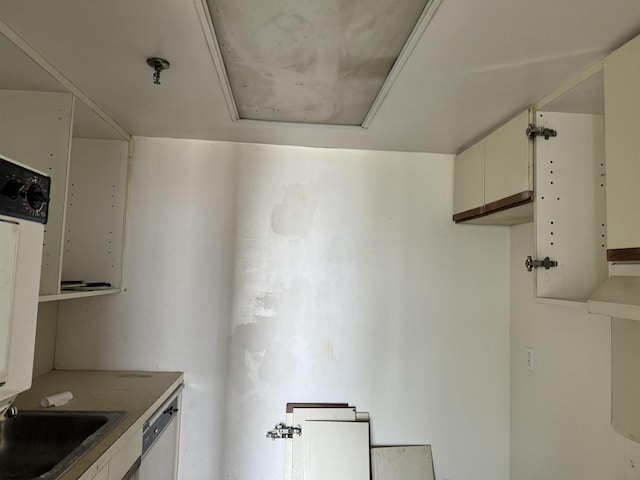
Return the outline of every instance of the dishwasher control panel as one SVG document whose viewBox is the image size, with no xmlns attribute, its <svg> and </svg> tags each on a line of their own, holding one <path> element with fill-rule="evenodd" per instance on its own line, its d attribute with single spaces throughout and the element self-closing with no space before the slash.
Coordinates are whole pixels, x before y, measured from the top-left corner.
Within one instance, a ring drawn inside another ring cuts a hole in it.
<svg viewBox="0 0 640 480">
<path fill-rule="evenodd" d="M 178 402 L 179 396 L 176 395 L 162 406 L 151 419 L 144 424 L 143 431 L 142 456 L 150 449 L 166 428 L 177 416 L 178 408 Z"/>
</svg>

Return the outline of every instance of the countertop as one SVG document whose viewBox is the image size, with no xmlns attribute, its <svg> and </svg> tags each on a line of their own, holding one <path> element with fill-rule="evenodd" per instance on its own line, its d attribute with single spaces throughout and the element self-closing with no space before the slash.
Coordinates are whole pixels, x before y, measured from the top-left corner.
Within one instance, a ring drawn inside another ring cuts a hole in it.
<svg viewBox="0 0 640 480">
<path fill-rule="evenodd" d="M 77 480 L 89 469 L 97 471 L 103 467 L 129 437 L 142 427 L 144 423 L 171 395 L 183 382 L 183 374 L 179 372 L 111 371 L 77 371 L 55 370 L 34 379 L 31 389 L 20 394 L 15 403 L 19 410 L 80 411 L 125 411 L 129 414 L 119 423 L 98 443 L 82 457 L 76 463 L 61 479 L 65 480 Z M 74 398 L 65 406 L 45 408 L 40 406 L 40 400 L 47 396 L 69 390 Z"/>
</svg>

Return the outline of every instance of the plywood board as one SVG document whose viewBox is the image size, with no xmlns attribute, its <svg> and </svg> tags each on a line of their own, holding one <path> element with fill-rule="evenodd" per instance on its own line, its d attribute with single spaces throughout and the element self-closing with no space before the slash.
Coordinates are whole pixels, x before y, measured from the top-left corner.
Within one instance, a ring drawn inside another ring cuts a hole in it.
<svg viewBox="0 0 640 480">
<path fill-rule="evenodd" d="M 371 449 L 372 480 L 435 480 L 434 473 L 431 448 L 429 445 L 419 445 L 417 446 L 403 446 L 375 447 Z"/>
</svg>

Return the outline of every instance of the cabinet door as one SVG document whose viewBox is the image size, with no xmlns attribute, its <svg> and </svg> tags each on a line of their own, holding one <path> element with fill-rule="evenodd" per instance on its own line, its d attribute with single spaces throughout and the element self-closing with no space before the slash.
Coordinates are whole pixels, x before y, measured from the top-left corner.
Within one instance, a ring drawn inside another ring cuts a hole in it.
<svg viewBox="0 0 640 480">
<path fill-rule="evenodd" d="M 606 58 L 604 62 L 605 119 L 607 172 L 606 182 L 607 190 L 608 249 L 635 249 L 640 247 L 640 131 L 637 120 L 637 113 L 640 109 L 640 37 L 637 37 Z"/>
<path fill-rule="evenodd" d="M 108 480 L 108 466 L 104 467 L 103 467 L 92 480 Z"/>
<path fill-rule="evenodd" d="M 303 474 L 298 480 L 370 480 L 369 441 L 369 426 L 367 422 L 306 421 L 301 437 L 305 457 Z"/>
<path fill-rule="evenodd" d="M 466 211 L 483 206 L 485 194 L 484 190 L 485 164 L 485 141 L 484 139 L 457 155 L 455 159 L 454 174 L 454 214 Z"/>
<path fill-rule="evenodd" d="M 12 310 L 15 281 L 15 273 L 19 232 L 19 224 L 0 219 L 0 263 L 0 383 L 6 383 L 8 372 L 9 351 L 11 335 Z"/>
<path fill-rule="evenodd" d="M 532 145 L 526 134 L 526 130 L 530 122 L 530 112 L 527 110 L 489 135 L 486 139 L 485 186 L 484 203 L 489 204 L 522 192 L 533 190 L 533 171 L 532 164 L 533 152 Z"/>
<path fill-rule="evenodd" d="M 339 422 L 343 421 L 354 422 L 356 418 L 355 408 L 347 407 L 342 408 L 294 408 L 290 423 L 291 425 L 304 427 L 307 420 L 322 420 Z M 302 437 L 298 437 L 294 436 L 292 440 L 287 440 L 287 446 L 285 464 L 285 480 L 300 480 L 304 478 L 304 471 L 305 457 Z"/>
<path fill-rule="evenodd" d="M 137 479 L 140 480 L 175 480 L 177 467 L 178 457 L 179 419 L 175 417 L 166 428 L 162 434 L 147 452 L 141 464 Z"/>
<path fill-rule="evenodd" d="M 142 440 L 142 430 L 140 429 L 129 439 L 111 459 L 108 466 L 108 480 L 121 480 L 124 478 L 132 478 L 127 475 L 141 456 Z"/>
<path fill-rule="evenodd" d="M 287 441 L 285 479 L 290 480 L 370 480 L 369 445 L 369 421 L 360 421 L 353 407 L 343 408 L 294 408 L 292 414 L 288 414 L 288 424 L 301 427 L 301 434 Z"/>
</svg>

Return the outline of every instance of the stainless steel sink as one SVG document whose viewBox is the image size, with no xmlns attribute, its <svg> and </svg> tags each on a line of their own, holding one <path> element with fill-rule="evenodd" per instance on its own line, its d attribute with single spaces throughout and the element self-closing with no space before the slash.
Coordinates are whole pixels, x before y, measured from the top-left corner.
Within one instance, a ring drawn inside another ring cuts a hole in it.
<svg viewBox="0 0 640 480">
<path fill-rule="evenodd" d="M 0 422 L 0 480 L 51 480 L 60 478 L 80 457 L 90 449 L 125 416 L 127 412 L 73 412 L 21 411 L 17 416 Z"/>
</svg>

